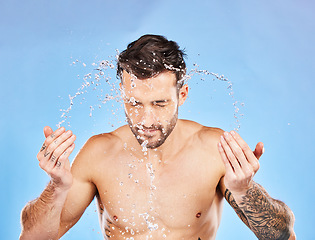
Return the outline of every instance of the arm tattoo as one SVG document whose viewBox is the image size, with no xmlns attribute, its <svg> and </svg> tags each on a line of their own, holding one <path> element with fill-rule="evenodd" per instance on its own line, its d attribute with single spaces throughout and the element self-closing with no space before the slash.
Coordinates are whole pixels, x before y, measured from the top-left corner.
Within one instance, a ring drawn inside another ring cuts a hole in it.
<svg viewBox="0 0 315 240">
<path fill-rule="evenodd" d="M 110 228 L 112 224 L 112 222 L 107 219 L 106 221 L 107 221 L 105 228 L 105 233 L 108 238 L 112 237 L 109 235 L 111 235 Z"/>
<path fill-rule="evenodd" d="M 248 221 L 242 210 L 240 209 L 235 200 L 231 192 L 227 189 L 226 190 L 224 194 L 225 197 L 227 201 L 232 207 L 234 209 L 236 213 L 243 222 L 250 228 Z"/>
<path fill-rule="evenodd" d="M 259 239 L 268 240 L 266 239 L 271 239 L 288 240 L 290 236 L 290 232 L 289 227 L 291 225 L 291 221 L 290 211 L 286 205 L 278 200 L 272 199 L 260 185 L 256 183 L 254 183 L 253 187 L 249 189 L 243 197 L 239 207 L 243 212 L 247 219 L 251 229 Z"/>
</svg>

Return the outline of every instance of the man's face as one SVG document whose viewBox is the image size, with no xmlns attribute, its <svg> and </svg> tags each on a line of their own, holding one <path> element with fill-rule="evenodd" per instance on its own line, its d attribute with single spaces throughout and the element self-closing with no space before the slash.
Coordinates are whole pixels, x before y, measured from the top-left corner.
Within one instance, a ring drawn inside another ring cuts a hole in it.
<svg viewBox="0 0 315 240">
<path fill-rule="evenodd" d="M 178 92 L 176 88 L 176 77 L 174 73 L 170 72 L 164 72 L 156 76 L 156 77 L 143 80 L 138 79 L 124 71 L 123 72 L 122 93 L 124 101 L 125 111 L 128 123 L 133 133 L 137 139 L 140 145 L 153 149 L 162 145 L 175 127 L 178 117 L 178 111 L 179 101 Z"/>
</svg>

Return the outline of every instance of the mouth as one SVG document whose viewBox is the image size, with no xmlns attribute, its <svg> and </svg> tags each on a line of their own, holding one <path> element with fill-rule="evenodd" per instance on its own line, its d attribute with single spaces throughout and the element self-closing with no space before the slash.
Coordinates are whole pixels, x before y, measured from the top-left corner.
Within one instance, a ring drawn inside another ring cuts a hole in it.
<svg viewBox="0 0 315 240">
<path fill-rule="evenodd" d="M 155 135 L 158 131 L 161 131 L 158 129 L 146 129 L 142 128 L 144 129 L 138 129 L 138 132 L 141 134 L 149 136 Z"/>
<path fill-rule="evenodd" d="M 138 132 L 144 134 L 151 134 L 149 135 L 154 134 L 159 131 L 156 129 L 139 129 Z"/>
</svg>

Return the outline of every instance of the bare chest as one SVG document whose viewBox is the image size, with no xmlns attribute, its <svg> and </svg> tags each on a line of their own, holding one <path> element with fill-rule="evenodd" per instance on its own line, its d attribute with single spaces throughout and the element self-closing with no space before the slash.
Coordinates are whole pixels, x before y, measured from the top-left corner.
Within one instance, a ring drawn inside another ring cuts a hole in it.
<svg viewBox="0 0 315 240">
<path fill-rule="evenodd" d="M 136 157 L 131 154 L 122 154 L 115 159 L 112 159 L 110 166 L 99 167 L 95 183 L 98 190 L 98 201 L 100 208 L 101 220 L 104 230 L 104 234 L 111 236 L 116 235 L 139 235 L 149 233 L 158 235 L 154 237 L 166 236 L 176 230 L 191 232 L 206 224 L 211 228 L 211 219 L 218 218 L 217 213 L 221 201 L 218 198 L 216 188 L 220 177 L 215 165 L 205 159 L 204 154 L 179 154 L 175 159 L 167 159 L 163 161 L 147 156 L 143 158 Z"/>
</svg>

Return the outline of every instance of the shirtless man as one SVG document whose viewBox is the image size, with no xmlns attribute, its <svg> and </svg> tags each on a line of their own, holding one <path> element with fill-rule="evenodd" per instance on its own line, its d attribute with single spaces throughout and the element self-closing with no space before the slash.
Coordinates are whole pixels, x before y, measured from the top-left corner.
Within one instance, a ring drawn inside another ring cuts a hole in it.
<svg viewBox="0 0 315 240">
<path fill-rule="evenodd" d="M 259 167 L 258 159 L 263 154 L 263 143 L 258 143 L 253 153 L 236 131 L 225 132 L 220 129 L 203 126 L 195 122 L 186 120 L 178 120 L 178 107 L 184 103 L 188 94 L 188 86 L 182 82 L 186 69 L 183 54 L 176 43 L 155 35 L 146 35 L 131 44 L 119 55 L 117 72 L 122 81 L 120 85 L 128 124 L 119 128 L 112 132 L 91 137 L 77 155 L 71 167 L 68 158 L 74 148 L 75 135 L 62 127 L 53 132 L 50 127 L 43 128 L 46 139 L 37 157 L 41 168 L 50 175 L 51 181 L 40 196 L 26 205 L 22 212 L 22 227 L 21 240 L 32 240 L 59 239 L 78 221 L 95 196 L 97 200 L 101 227 L 105 239 L 168 239 L 207 240 L 214 239 L 220 222 L 224 197 L 241 219 L 259 239 L 295 239 L 293 227 L 294 215 L 284 203 L 270 197 L 263 187 L 252 180 Z"/>
</svg>

